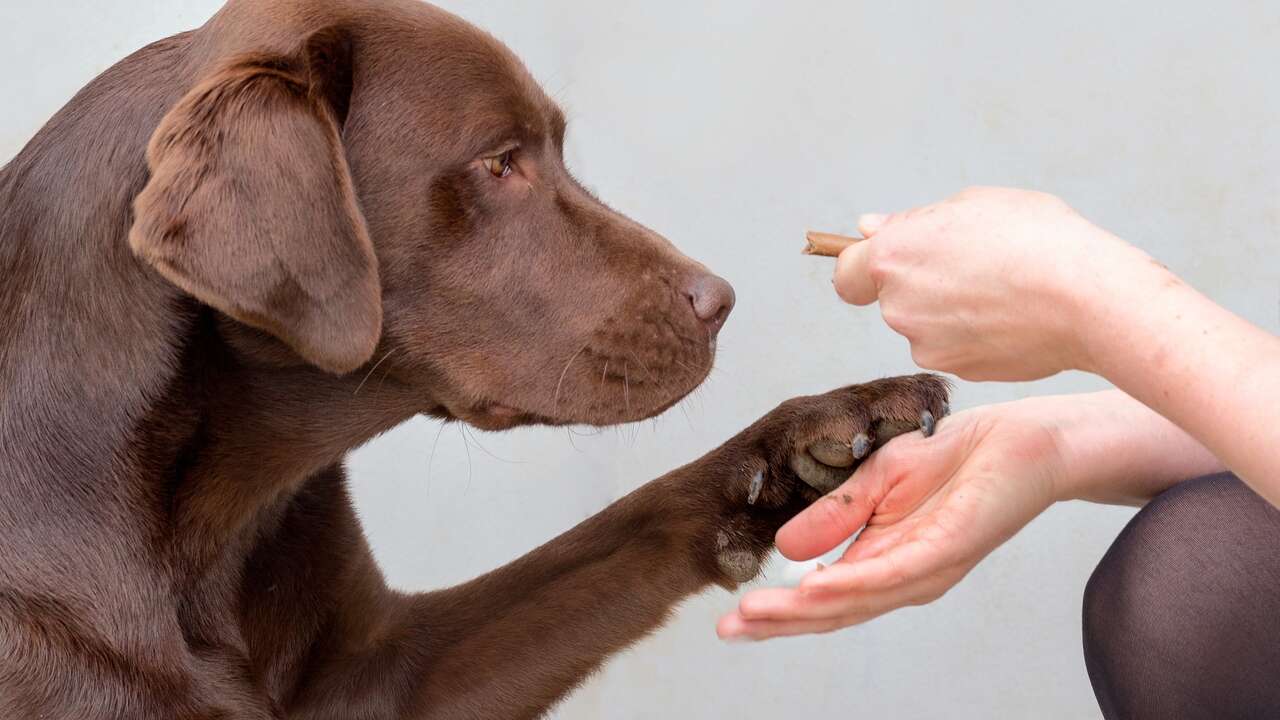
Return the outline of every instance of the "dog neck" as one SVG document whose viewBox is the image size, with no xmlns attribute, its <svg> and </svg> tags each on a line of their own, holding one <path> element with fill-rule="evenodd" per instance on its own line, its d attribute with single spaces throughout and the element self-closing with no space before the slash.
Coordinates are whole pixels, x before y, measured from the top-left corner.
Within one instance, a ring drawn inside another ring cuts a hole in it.
<svg viewBox="0 0 1280 720">
<path fill-rule="evenodd" d="M 0 174 L 0 342 L 0 474 L 32 490 L 26 503 L 15 498 L 10 511 L 29 514 L 53 506 L 46 499 L 72 486 L 104 496 L 95 502 L 127 502 L 129 517 L 156 517 L 145 524 L 162 533 L 170 522 L 192 524 L 216 539 L 220 528 L 244 528 L 256 511 L 357 446 L 432 404 L 375 373 L 336 377 L 297 362 L 273 364 L 229 346 L 212 311 L 199 306 L 137 259 L 126 244 L 132 200 L 147 182 L 146 146 L 152 130 L 193 77 L 188 51 L 193 35 L 185 34 L 149 46 L 88 85 Z M 246 487 L 237 477 L 274 478 L 270 487 Z M 122 86 L 141 88 L 124 104 L 117 97 Z"/>
<path fill-rule="evenodd" d="M 293 495 L 313 475 L 340 462 L 349 451 L 417 414 L 425 406 L 410 388 L 380 372 L 386 365 L 371 363 L 368 369 L 346 376 L 334 376 L 299 362 L 283 362 L 280 355 L 246 352 L 242 342 L 227 342 L 227 321 L 203 307 L 183 356 L 183 368 L 157 408 L 158 416 L 172 423 L 175 407 L 185 407 L 185 430 L 180 453 L 171 459 L 170 521 L 176 536 L 183 538 L 185 562 L 201 565 L 239 537 L 251 535 L 264 513 Z"/>
</svg>

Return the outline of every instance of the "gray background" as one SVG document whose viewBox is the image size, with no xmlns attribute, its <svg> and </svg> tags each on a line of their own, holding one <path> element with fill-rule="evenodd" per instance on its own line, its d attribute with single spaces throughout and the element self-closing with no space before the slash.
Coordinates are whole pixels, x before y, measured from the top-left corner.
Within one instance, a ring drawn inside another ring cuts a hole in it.
<svg viewBox="0 0 1280 720">
<path fill-rule="evenodd" d="M 937 199 L 973 183 L 1028 186 L 1059 193 L 1092 218 L 1142 246 L 1222 303 L 1272 331 L 1280 330 L 1280 146 L 1276 133 L 1280 107 L 1280 5 L 1267 0 L 1227 2 L 794 2 L 652 0 L 644 2 L 454 0 L 445 4 L 508 41 L 573 116 L 567 156 L 579 175 L 613 205 L 657 229 L 736 284 L 741 301 L 723 337 L 720 367 L 694 398 L 656 422 L 598 433 L 530 430 L 487 436 L 416 420 L 356 453 L 351 462 L 366 527 L 391 582 L 408 589 L 439 588 L 502 564 L 561 532 L 643 482 L 701 454 L 786 397 L 912 369 L 906 343 L 883 328 L 876 312 L 840 307 L 829 290 L 829 263 L 797 255 L 805 227 L 850 231 L 858 212 L 900 208 Z M 1079 650 L 1080 592 L 1093 565 L 1132 511 L 1077 505 L 1055 508 L 983 564 L 944 600 L 832 636 L 749 646 L 719 644 L 712 627 L 735 599 L 720 590 L 689 602 L 670 626 L 611 664 L 557 712 L 559 718 L 769 718 L 773 717 L 1008 718 L 1097 718 Z M 0 15 L 0 159 L 8 159 L 86 80 L 148 41 L 200 24 L 220 4 L 215 0 L 131 3 L 78 0 L 32 3 L 4 0 Z M 1067 376 L 1032 385 L 961 385 L 957 406 L 1103 386 L 1091 377 Z M 782 583 L 797 570 L 777 562 L 769 580 Z"/>
</svg>

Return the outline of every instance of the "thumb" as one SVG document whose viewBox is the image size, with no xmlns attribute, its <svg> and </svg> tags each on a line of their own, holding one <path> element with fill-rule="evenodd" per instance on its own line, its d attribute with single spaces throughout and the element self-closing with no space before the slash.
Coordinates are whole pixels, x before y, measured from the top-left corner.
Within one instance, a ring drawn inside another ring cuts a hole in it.
<svg viewBox="0 0 1280 720">
<path fill-rule="evenodd" d="M 962 467 L 972 453 L 974 439 L 973 424 L 963 420 L 970 415 L 962 413 L 940 424 L 936 435 L 929 438 L 918 432 L 899 436 L 865 460 L 842 486 L 803 511 L 780 529 L 776 536 L 776 546 L 788 559 L 809 560 L 829 552 L 863 528 L 877 511 L 882 513 L 892 505 L 890 515 L 907 516 L 917 508 Z M 882 549 L 880 541 L 897 541 L 897 534 L 883 527 L 867 539 Z M 854 558 L 865 553 L 855 542 Z"/>
<path fill-rule="evenodd" d="M 837 262 L 833 283 L 837 294 L 846 302 L 854 305 L 863 306 L 870 305 L 878 300 L 879 290 L 870 274 L 870 253 L 875 240 L 869 239 L 853 244 L 842 252 Z"/>
<path fill-rule="evenodd" d="M 792 560 L 809 560 L 825 554 L 850 538 L 868 522 L 884 494 L 884 483 L 882 475 L 874 471 L 875 463 L 864 463 L 846 483 L 799 514 L 780 529 L 776 536 L 776 545 L 783 555 Z"/>
</svg>

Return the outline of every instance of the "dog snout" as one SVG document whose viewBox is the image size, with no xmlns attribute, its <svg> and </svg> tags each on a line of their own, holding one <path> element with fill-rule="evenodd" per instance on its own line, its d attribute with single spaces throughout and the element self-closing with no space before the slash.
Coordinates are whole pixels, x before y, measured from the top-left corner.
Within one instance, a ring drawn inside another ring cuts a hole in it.
<svg viewBox="0 0 1280 720">
<path fill-rule="evenodd" d="M 691 279 L 686 286 L 685 295 L 689 300 L 695 315 L 707 328 L 711 337 L 715 338 L 727 320 L 735 304 L 736 298 L 734 289 L 726 280 L 711 274 L 702 274 Z"/>
</svg>

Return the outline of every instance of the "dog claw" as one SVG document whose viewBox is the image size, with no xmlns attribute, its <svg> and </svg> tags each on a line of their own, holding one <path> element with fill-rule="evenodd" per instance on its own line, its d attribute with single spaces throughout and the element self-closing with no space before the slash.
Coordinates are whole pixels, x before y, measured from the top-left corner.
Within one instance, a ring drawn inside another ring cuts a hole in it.
<svg viewBox="0 0 1280 720">
<path fill-rule="evenodd" d="M 865 433 L 860 433 L 852 440 L 852 451 L 853 457 L 857 460 L 865 459 L 871 452 L 873 445 L 871 438 Z"/>
<path fill-rule="evenodd" d="M 931 437 L 936 433 L 936 420 L 934 416 L 930 411 L 927 410 L 922 413 L 920 423 L 921 430 L 925 438 Z"/>
<path fill-rule="evenodd" d="M 749 505 L 755 505 L 759 497 L 764 485 L 764 479 L 763 472 L 757 472 L 750 482 L 749 493 L 747 500 Z"/>
</svg>

